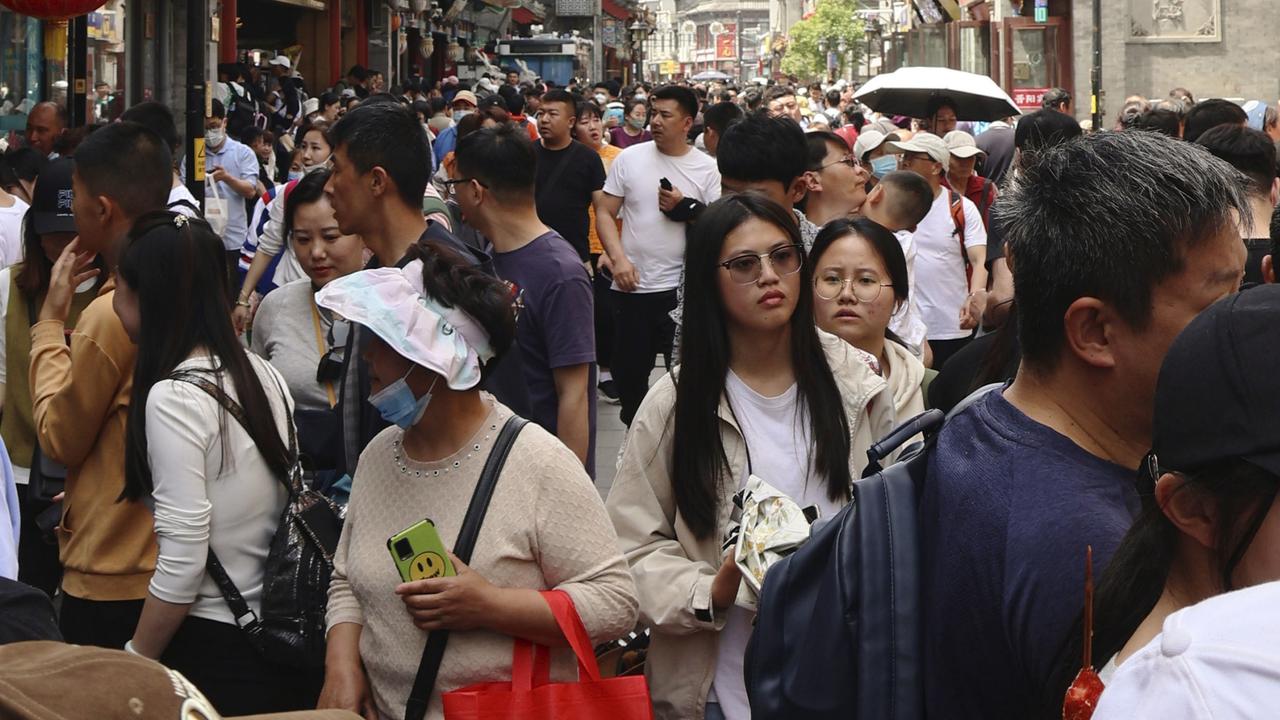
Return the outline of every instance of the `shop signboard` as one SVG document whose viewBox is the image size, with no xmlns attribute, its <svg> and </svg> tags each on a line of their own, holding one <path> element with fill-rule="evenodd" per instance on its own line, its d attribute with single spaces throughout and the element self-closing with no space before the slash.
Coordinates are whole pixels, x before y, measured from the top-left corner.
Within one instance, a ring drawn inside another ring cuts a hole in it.
<svg viewBox="0 0 1280 720">
<path fill-rule="evenodd" d="M 1044 95 L 1051 89 L 1049 88 L 1015 88 L 1012 94 L 1012 98 L 1017 106 L 1021 109 L 1040 109 Z"/>
<path fill-rule="evenodd" d="M 729 60 L 736 59 L 738 55 L 736 45 L 736 35 L 731 32 L 726 32 L 716 36 L 716 60 Z"/>
</svg>

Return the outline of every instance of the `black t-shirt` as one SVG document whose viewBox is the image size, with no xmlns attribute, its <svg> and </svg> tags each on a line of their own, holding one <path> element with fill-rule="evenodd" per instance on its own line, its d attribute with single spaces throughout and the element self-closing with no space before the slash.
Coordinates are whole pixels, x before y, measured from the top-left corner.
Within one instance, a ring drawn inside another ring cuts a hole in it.
<svg viewBox="0 0 1280 720">
<path fill-rule="evenodd" d="M 603 188 L 606 177 L 602 161 L 597 153 L 580 142 L 572 141 L 568 147 L 558 151 L 547 150 L 540 141 L 535 144 L 537 154 L 536 205 L 540 220 L 567 240 L 584 262 L 589 256 L 589 224 L 588 209 L 592 201 L 592 193 Z"/>
</svg>

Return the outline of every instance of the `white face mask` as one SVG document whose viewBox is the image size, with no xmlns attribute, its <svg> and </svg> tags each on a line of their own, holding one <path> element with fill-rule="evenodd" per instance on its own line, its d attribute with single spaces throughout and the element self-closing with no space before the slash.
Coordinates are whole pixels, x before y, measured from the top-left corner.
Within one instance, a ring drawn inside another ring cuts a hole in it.
<svg viewBox="0 0 1280 720">
<path fill-rule="evenodd" d="M 206 129 L 205 134 L 206 143 L 210 146 L 214 148 L 220 147 L 226 140 L 226 134 L 224 129 L 219 127 Z"/>
<path fill-rule="evenodd" d="M 287 176 L 288 181 L 293 181 L 300 180 L 304 176 L 305 172 L 304 170 L 290 170 Z"/>
<path fill-rule="evenodd" d="M 608 96 L 602 93 L 598 93 L 593 96 L 598 105 L 604 106 L 608 100 Z"/>
<path fill-rule="evenodd" d="M 634 99 L 638 101 L 645 101 L 648 96 L 642 93 L 638 93 L 634 95 Z"/>
</svg>

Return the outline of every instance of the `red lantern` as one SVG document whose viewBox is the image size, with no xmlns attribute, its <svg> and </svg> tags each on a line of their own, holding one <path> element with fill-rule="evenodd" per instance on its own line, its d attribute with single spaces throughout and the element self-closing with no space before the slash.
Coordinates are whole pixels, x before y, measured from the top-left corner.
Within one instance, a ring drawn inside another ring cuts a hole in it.
<svg viewBox="0 0 1280 720">
<path fill-rule="evenodd" d="M 0 4 L 19 14 L 43 20 L 63 20 L 83 15 L 96 10 L 104 5 L 107 0 L 0 0 Z"/>
</svg>

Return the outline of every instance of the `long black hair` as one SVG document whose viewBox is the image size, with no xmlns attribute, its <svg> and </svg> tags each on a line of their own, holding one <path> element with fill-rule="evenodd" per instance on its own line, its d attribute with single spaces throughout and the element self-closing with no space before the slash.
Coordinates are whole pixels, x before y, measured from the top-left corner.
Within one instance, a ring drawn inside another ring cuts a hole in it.
<svg viewBox="0 0 1280 720">
<path fill-rule="evenodd" d="M 810 264 L 815 271 L 824 255 L 836 241 L 851 235 L 856 235 L 866 240 L 882 261 L 891 282 L 896 305 L 895 310 L 905 306 L 909 298 L 909 276 L 905 257 L 901 245 L 891 232 L 878 223 L 865 218 L 847 219 L 841 218 L 827 223 L 819 232 L 809 253 Z M 905 347 L 906 343 L 886 326 L 885 336 Z"/>
<path fill-rule="evenodd" d="M 727 195 L 706 208 L 689 232 L 685 269 L 684 319 L 681 343 L 682 364 L 676 383 L 672 459 L 672 483 L 677 507 L 694 534 L 702 539 L 715 532 L 720 484 L 729 464 L 720 433 L 718 411 L 729 367 L 730 349 L 726 318 L 718 283 L 720 257 L 725 237 L 748 220 L 758 219 L 782 229 L 793 244 L 803 245 L 793 213 L 757 193 Z M 791 321 L 791 356 L 797 387 L 798 412 L 807 412 L 815 444 L 811 468 L 826 479 L 828 496 L 833 500 L 848 499 L 851 478 L 848 466 L 850 450 L 850 425 L 841 402 L 841 395 L 817 333 L 813 312 L 812 269 L 806 260 L 800 268 L 801 289 Z"/>
<path fill-rule="evenodd" d="M 224 274 L 225 254 L 222 242 L 205 221 L 180 218 L 169 212 L 155 212 L 140 217 L 130 232 L 118 266 L 119 277 L 137 296 L 141 325 L 127 427 L 124 498 L 137 499 L 149 493 L 153 488 L 146 436 L 146 402 L 153 385 L 165 379 L 198 348 L 206 348 L 219 367 L 208 372 L 211 381 L 220 384 L 224 376 L 229 377 L 237 400 L 246 413 L 249 434 L 272 473 L 284 477 L 294 461 L 276 426 L 270 402 L 245 349 L 237 337 L 228 310 L 230 303 Z M 223 415 L 221 431 L 225 438 L 227 418 Z"/>
<path fill-rule="evenodd" d="M 1094 596 L 1094 620 L 1093 659 L 1099 668 L 1123 648 L 1163 594 L 1176 554 L 1180 532 L 1159 506 L 1154 493 L 1154 483 L 1162 472 L 1176 472 L 1188 481 L 1175 491 L 1204 493 L 1214 505 L 1217 519 L 1214 566 L 1219 593 L 1236 589 L 1234 574 L 1265 519 L 1280 488 L 1280 477 L 1244 460 L 1232 458 L 1184 472 L 1159 469 L 1146 473 L 1139 482 L 1143 508 L 1100 577 Z M 1060 707 L 1063 694 L 1080 666 L 1083 641 L 1083 616 L 1079 617 L 1067 640 L 1051 690 Z"/>
</svg>

